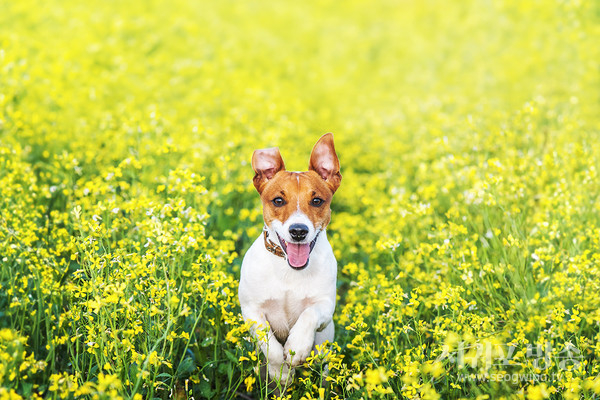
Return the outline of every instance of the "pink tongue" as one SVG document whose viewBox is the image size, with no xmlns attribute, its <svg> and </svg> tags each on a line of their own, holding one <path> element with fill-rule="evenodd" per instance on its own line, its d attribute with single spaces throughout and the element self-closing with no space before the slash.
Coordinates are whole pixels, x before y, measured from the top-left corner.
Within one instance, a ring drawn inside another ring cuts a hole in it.
<svg viewBox="0 0 600 400">
<path fill-rule="evenodd" d="M 287 248 L 288 260 L 291 266 L 298 268 L 304 266 L 307 262 L 309 257 L 310 251 L 310 244 L 299 244 L 287 243 Z"/>
</svg>

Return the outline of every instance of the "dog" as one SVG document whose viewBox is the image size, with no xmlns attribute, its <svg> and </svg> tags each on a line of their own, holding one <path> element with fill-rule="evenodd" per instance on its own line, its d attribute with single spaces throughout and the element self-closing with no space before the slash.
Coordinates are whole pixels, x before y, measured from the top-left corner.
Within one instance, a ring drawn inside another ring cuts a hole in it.
<svg viewBox="0 0 600 400">
<path fill-rule="evenodd" d="M 265 225 L 263 231 L 246 253 L 242 262 L 238 295 L 244 320 L 252 325 L 251 331 L 257 339 L 261 350 L 267 360 L 267 371 L 270 379 L 285 383 L 293 376 L 294 368 L 302 364 L 316 347 L 326 341 L 332 342 L 334 337 L 334 323 L 332 319 L 336 302 L 337 262 L 325 232 L 331 217 L 330 203 L 341 182 L 340 165 L 334 146 L 333 135 L 328 132 L 318 140 L 311 153 L 308 172 L 287 172 L 278 148 L 256 150 L 252 157 L 252 167 L 255 173 L 253 183 L 261 198 Z M 259 329 L 268 329 L 265 335 L 256 334 Z"/>
</svg>

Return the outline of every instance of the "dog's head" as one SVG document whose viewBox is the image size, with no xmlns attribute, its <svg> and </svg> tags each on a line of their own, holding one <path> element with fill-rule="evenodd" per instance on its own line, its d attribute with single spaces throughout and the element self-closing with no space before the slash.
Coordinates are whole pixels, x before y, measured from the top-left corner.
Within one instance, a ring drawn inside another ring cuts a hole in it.
<svg viewBox="0 0 600 400">
<path fill-rule="evenodd" d="M 269 229 L 277 234 L 281 246 L 286 254 L 289 265 L 298 270 L 307 265 L 318 235 L 329 223 L 331 214 L 330 205 L 333 195 L 339 186 L 341 178 L 339 161 L 334 148 L 333 135 L 329 132 L 320 138 L 313 148 L 309 163 L 309 172 L 287 172 L 278 148 L 255 150 L 252 159 L 252 166 L 255 172 L 253 182 L 262 199 L 264 220 Z"/>
</svg>

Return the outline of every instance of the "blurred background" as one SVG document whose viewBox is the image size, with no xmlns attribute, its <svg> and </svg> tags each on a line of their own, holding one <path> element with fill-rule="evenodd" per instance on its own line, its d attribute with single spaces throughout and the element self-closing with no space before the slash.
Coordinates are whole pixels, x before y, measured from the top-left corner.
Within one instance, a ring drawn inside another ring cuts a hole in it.
<svg viewBox="0 0 600 400">
<path fill-rule="evenodd" d="M 509 141 L 518 147 L 543 146 L 558 128 L 569 133 L 561 138 L 597 134 L 600 97 L 599 49 L 600 5 L 597 1 L 356 1 L 312 1 L 296 3 L 261 1 L 176 1 L 5 2 L 0 5 L 0 139 L 27 145 L 29 158 L 46 160 L 65 151 L 77 155 L 78 163 L 93 165 L 116 164 L 131 155 L 145 163 L 159 164 L 162 171 L 181 165 L 208 177 L 208 185 L 225 193 L 251 192 L 249 160 L 253 149 L 279 145 L 289 170 L 305 169 L 305 156 L 317 137 L 326 132 L 334 132 L 344 171 L 412 179 L 420 162 L 436 159 L 452 148 L 454 153 L 493 155 L 497 141 Z M 507 123 L 523 113 L 536 118 L 509 130 Z M 154 180 L 157 171 L 151 165 L 142 180 Z M 352 162 L 343 162 L 350 153 Z"/>
<path fill-rule="evenodd" d="M 5 2 L 0 6 L 2 86 L 4 132 L 8 132 L 13 111 L 19 111 L 30 126 L 39 118 L 55 120 L 61 132 L 45 132 L 47 139 L 70 147 L 69 134 L 85 135 L 100 143 L 123 146 L 112 141 L 115 128 L 120 143 L 148 139 L 153 143 L 167 142 L 160 132 L 139 132 L 138 126 L 158 124 L 166 131 L 181 133 L 194 144 L 171 136 L 172 146 L 180 145 L 189 154 L 216 142 L 230 148 L 242 135 L 250 148 L 277 144 L 294 150 L 293 140 L 304 146 L 324 131 L 366 139 L 355 147 L 366 149 L 382 131 L 391 139 L 401 137 L 408 147 L 429 126 L 445 131 L 468 117 L 487 119 L 485 114 L 518 109 L 526 103 L 576 104 L 582 118 L 598 112 L 598 24 L 600 5 L 594 1 L 394 1 L 311 1 L 298 3 L 259 1 L 176 1 Z M 380 145 L 372 150 L 385 151 Z"/>
</svg>

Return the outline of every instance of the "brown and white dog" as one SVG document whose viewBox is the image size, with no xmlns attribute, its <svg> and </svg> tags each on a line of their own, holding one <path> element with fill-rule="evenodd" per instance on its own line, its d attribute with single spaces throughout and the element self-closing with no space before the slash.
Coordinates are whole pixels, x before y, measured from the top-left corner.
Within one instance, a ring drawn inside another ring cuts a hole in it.
<svg viewBox="0 0 600 400">
<path fill-rule="evenodd" d="M 334 339 L 334 324 L 332 320 L 336 299 L 337 263 L 326 235 L 326 229 L 331 217 L 330 202 L 341 181 L 340 166 L 334 147 L 333 135 L 329 133 L 322 136 L 313 148 L 307 172 L 286 172 L 278 147 L 254 151 L 251 164 L 255 172 L 253 183 L 260 195 L 263 205 L 264 231 L 247 252 L 243 260 L 238 294 L 244 320 L 253 323 L 253 334 L 261 327 L 269 327 L 266 337 L 258 334 L 261 351 L 267 357 L 269 377 L 286 383 L 294 368 L 303 363 L 317 345 Z"/>
</svg>

